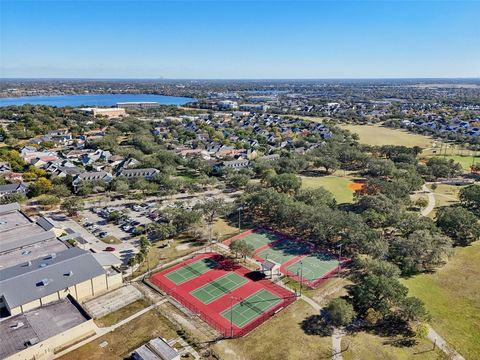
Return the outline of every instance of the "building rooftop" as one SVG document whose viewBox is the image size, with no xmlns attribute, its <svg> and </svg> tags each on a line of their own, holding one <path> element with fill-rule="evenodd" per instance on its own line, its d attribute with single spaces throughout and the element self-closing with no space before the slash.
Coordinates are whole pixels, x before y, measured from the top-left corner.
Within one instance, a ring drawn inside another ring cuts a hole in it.
<svg viewBox="0 0 480 360">
<path fill-rule="evenodd" d="M 57 239 L 50 239 L 45 241 L 36 243 L 25 247 L 16 249 L 6 252 L 0 252 L 0 269 L 7 268 L 21 263 L 25 263 L 41 257 L 44 257 L 52 253 L 58 253 L 63 251 L 67 249 L 67 246 L 61 241 Z"/>
<path fill-rule="evenodd" d="M 42 227 L 32 221 L 19 210 L 18 204 L 14 203 L 11 204 L 0 206 L 0 232 L 2 235 L 0 238 L 0 253 L 6 252 L 25 247 L 44 241 L 55 238 L 55 234 L 52 232 L 45 231 Z"/>
<path fill-rule="evenodd" d="M 84 313 L 68 298 L 47 304 L 40 308 L 23 313 L 6 319 L 0 322 L 0 358 L 3 359 L 25 349 L 30 342 L 40 342 L 68 330 L 89 320 L 86 314 Z"/>
<path fill-rule="evenodd" d="M 73 247 L 59 253 L 53 253 L 46 257 L 42 257 L 7 268 L 0 269 L 0 293 L 4 298 L 9 307 L 13 308 L 27 303 L 95 277 L 105 274 L 105 272 L 101 265 L 94 259 L 91 253 L 79 248 Z"/>
</svg>

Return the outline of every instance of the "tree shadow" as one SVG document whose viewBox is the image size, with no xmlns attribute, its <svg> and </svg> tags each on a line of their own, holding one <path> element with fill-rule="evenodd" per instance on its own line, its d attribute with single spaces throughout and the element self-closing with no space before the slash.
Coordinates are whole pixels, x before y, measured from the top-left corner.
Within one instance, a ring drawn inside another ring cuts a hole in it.
<svg viewBox="0 0 480 360">
<path fill-rule="evenodd" d="M 333 332 L 333 329 L 326 319 L 324 315 L 311 315 L 303 320 L 300 324 L 302 329 L 306 335 L 328 336 L 331 336 Z"/>
</svg>

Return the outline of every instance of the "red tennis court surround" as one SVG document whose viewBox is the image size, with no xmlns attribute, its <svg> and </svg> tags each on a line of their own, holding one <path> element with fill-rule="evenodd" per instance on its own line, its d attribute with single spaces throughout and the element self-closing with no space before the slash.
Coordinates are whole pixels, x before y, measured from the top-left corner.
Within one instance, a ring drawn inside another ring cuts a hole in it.
<svg viewBox="0 0 480 360">
<path fill-rule="evenodd" d="M 224 241 L 225 245 L 229 246 L 231 242 L 239 239 L 243 239 L 250 245 L 254 247 L 255 251 L 254 257 L 257 261 L 262 262 L 267 259 L 272 261 L 280 265 L 279 271 L 285 275 L 312 288 L 316 287 L 326 279 L 339 272 L 341 268 L 339 260 L 336 254 L 318 249 L 312 244 L 306 241 L 283 234 L 273 230 L 262 228 L 248 230 Z M 351 260 L 342 256 L 341 263 L 346 263 Z"/>
<path fill-rule="evenodd" d="M 199 316 L 226 337 L 237 337 L 245 335 L 282 309 L 296 300 L 296 294 L 265 279 L 256 280 L 251 271 L 228 259 L 216 253 L 207 253 L 199 255 L 153 275 L 148 279 L 151 283 L 173 297 L 184 306 Z M 226 276 L 232 272 L 239 276 Z"/>
</svg>

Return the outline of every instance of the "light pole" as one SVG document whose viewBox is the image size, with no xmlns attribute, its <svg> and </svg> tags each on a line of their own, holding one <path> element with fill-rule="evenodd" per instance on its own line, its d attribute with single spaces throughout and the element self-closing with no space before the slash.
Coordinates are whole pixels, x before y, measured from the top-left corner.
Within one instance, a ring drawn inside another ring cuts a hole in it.
<svg viewBox="0 0 480 360">
<path fill-rule="evenodd" d="M 297 269 L 297 277 L 299 274 L 300 271 L 300 290 L 299 294 L 301 298 L 302 294 L 303 282 L 303 263 L 301 259 L 299 263 L 300 265 L 300 269 Z"/>
<path fill-rule="evenodd" d="M 234 300 L 238 300 L 233 296 L 230 296 L 231 305 L 230 306 L 230 338 L 233 338 L 233 310 Z"/>
<path fill-rule="evenodd" d="M 239 232 L 241 232 L 241 212 L 243 209 L 243 207 L 240 207 L 236 210 L 238 210 L 238 224 Z"/>
<path fill-rule="evenodd" d="M 338 273 L 339 273 L 341 269 L 341 259 L 342 245 L 344 244 L 340 243 L 338 246 L 339 250 L 338 263 L 339 263 L 338 266 L 338 270 L 339 268 Z"/>
</svg>

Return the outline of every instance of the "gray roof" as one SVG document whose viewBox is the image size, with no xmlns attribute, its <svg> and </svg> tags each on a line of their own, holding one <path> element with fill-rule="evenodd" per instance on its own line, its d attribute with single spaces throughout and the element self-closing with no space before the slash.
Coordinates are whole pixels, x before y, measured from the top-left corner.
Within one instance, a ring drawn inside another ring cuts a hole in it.
<svg viewBox="0 0 480 360">
<path fill-rule="evenodd" d="M 47 231 L 43 231 L 43 228 L 42 232 L 30 235 L 25 237 L 18 237 L 21 236 L 17 232 L 5 236 L 0 242 L 0 252 L 5 252 L 20 248 L 26 247 L 36 243 L 56 238 L 56 236 L 53 232 Z M 36 225 L 32 224 L 31 226 L 27 227 L 23 227 L 20 229 L 28 234 L 29 231 L 34 231 Z"/>
<path fill-rule="evenodd" d="M 135 177 L 146 176 L 150 176 L 154 175 L 160 171 L 154 168 L 139 168 L 137 169 L 122 169 L 118 174 L 118 176 Z"/>
<path fill-rule="evenodd" d="M 164 341 L 163 339 L 159 338 L 154 338 L 156 339 L 152 339 L 149 343 L 149 348 L 153 350 L 156 353 L 164 360 L 170 360 L 174 359 L 178 356 L 178 352 Z"/>
<path fill-rule="evenodd" d="M 132 358 L 135 360 L 162 360 L 159 356 L 152 352 L 146 345 L 142 345 L 142 346 L 135 350 L 136 351 L 132 354 Z"/>
<path fill-rule="evenodd" d="M 16 184 L 12 184 L 0 185 L 0 193 L 9 193 L 13 192 L 18 191 L 21 189 L 25 189 L 29 187 L 28 186 L 22 183 L 14 183 Z"/>
<path fill-rule="evenodd" d="M 10 308 L 13 308 L 69 287 L 100 275 L 105 274 L 105 272 L 101 265 L 94 259 L 91 253 L 76 247 L 74 247 L 53 255 L 33 260 L 29 263 L 24 263 L 0 270 L 0 295 L 3 295 Z M 42 284 L 42 280 L 47 280 L 47 284 Z"/>
<path fill-rule="evenodd" d="M 179 353 L 173 348 L 169 345 L 161 338 L 154 338 L 147 343 L 143 345 L 139 348 L 135 350 L 132 357 L 136 360 L 171 360 L 179 358 Z"/>
<path fill-rule="evenodd" d="M 0 322 L 0 337 L 1 341 L 0 352 L 0 358 L 3 359 L 25 349 L 28 341 L 35 339 L 40 342 L 66 331 L 85 322 L 89 319 L 84 316 L 68 298 L 50 303 L 39 309 L 36 309 L 11 317 Z"/>
<path fill-rule="evenodd" d="M 48 218 L 44 217 L 39 217 L 41 218 L 37 219 L 36 223 L 40 226 L 46 231 L 48 231 L 52 229 L 53 228 L 57 227 L 56 223 L 52 220 Z"/>
<path fill-rule="evenodd" d="M 0 214 L 2 214 L 8 212 L 16 211 L 20 210 L 20 204 L 15 202 L 16 203 L 11 203 L 3 205 L 0 205 Z"/>
</svg>

